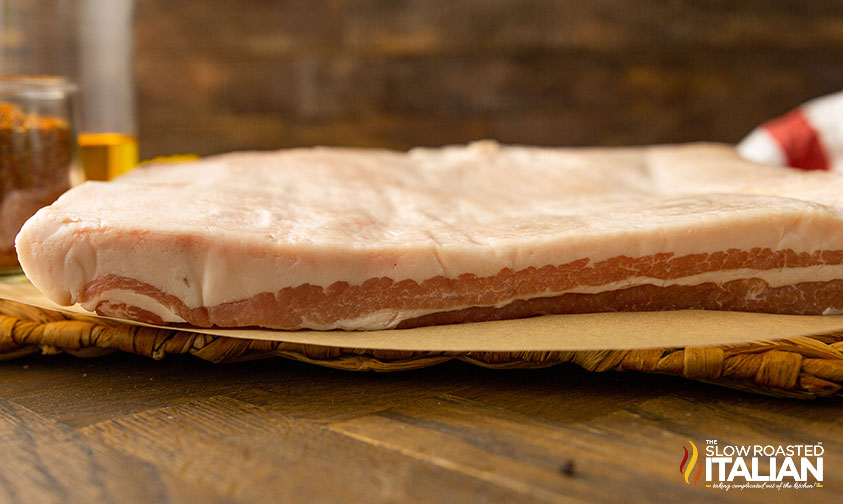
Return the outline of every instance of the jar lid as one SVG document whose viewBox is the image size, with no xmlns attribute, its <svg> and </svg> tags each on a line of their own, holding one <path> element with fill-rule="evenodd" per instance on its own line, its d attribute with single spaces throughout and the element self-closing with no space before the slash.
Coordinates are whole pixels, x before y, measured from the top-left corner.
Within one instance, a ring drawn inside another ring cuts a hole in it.
<svg viewBox="0 0 843 504">
<path fill-rule="evenodd" d="M 79 90 L 77 84 L 63 77 L 57 76 L 34 76 L 23 75 L 19 76 L 0 76 L 0 96 L 14 96 L 22 98 L 35 99 L 64 99 L 67 95 L 76 93 Z"/>
</svg>

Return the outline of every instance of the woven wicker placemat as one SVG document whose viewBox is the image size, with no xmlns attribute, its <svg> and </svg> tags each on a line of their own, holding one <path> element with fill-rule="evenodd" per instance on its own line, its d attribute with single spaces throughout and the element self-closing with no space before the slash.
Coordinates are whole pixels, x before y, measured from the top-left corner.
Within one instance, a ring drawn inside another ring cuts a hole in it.
<svg viewBox="0 0 843 504">
<path fill-rule="evenodd" d="M 628 350 L 494 352 L 442 352 L 371 350 L 234 338 L 138 326 L 54 311 L 0 299 L 0 361 L 37 353 L 48 354 L 67 353 L 81 357 L 97 357 L 119 350 L 159 360 L 169 354 L 188 354 L 216 363 L 244 361 L 278 356 L 333 368 L 358 371 L 396 371 L 420 368 L 455 359 L 488 368 L 505 369 L 546 367 L 569 362 L 593 372 L 616 371 L 633 371 L 673 375 L 772 396 L 798 398 L 843 397 L 843 333 L 812 336 L 736 345 Z"/>
</svg>

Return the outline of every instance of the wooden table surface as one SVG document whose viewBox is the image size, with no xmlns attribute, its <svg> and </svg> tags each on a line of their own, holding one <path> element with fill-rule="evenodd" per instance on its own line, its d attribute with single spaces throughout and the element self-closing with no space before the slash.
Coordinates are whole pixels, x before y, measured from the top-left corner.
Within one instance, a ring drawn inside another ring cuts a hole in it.
<svg viewBox="0 0 843 504">
<path fill-rule="evenodd" d="M 0 363 L 0 502 L 114 502 L 523 502 L 710 502 L 743 500 L 757 502 L 841 502 L 843 498 L 843 423 L 841 401 L 799 401 L 768 398 L 671 377 L 633 373 L 589 373 L 569 364 L 541 370 L 494 371 L 454 362 L 418 371 L 383 374 L 339 371 L 278 359 L 218 366 L 190 357 L 155 360 L 115 354 L 93 360 L 64 356 L 35 357 Z M 688 440 L 702 446 L 708 438 L 736 444 L 824 443 L 824 488 L 804 490 L 722 490 L 686 485 L 678 468 Z"/>
</svg>

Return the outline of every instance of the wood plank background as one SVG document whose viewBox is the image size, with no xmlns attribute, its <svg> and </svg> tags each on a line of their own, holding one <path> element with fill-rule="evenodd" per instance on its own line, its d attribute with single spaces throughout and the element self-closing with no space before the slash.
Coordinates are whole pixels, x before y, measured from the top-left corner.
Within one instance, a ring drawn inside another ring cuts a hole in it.
<svg viewBox="0 0 843 504">
<path fill-rule="evenodd" d="M 175 152 L 208 153 L 250 148 L 263 149 L 312 144 L 406 147 L 461 142 L 488 137 L 508 142 L 548 145 L 611 145 L 708 140 L 737 142 L 755 125 L 811 98 L 843 88 L 843 4 L 838 0 L 654 0 L 640 3 L 615 0 L 457 0 L 434 2 L 423 0 L 308 0 L 277 2 L 270 0 L 138 0 L 136 11 L 136 63 L 142 157 Z"/>
<path fill-rule="evenodd" d="M 381 374 L 338 371 L 281 359 L 217 365 L 189 357 L 168 357 L 161 361 L 116 354 L 89 360 L 67 356 L 35 357 L 0 363 L 0 502 L 16 503 L 163 502 L 199 504 L 209 502 L 749 502 L 839 502 L 843 496 L 843 424 L 839 401 L 797 401 L 762 397 L 673 377 L 633 373 L 589 373 L 571 364 L 536 370 L 490 370 L 454 362 L 416 371 Z M 824 488 L 805 490 L 720 490 L 686 485 L 678 468 L 689 439 L 702 448 L 707 438 L 737 444 L 824 443 Z"/>
<path fill-rule="evenodd" d="M 187 152 L 205 154 L 242 149 L 264 149 L 317 144 L 405 148 L 495 138 L 507 142 L 547 145 L 615 145 L 708 140 L 736 142 L 756 125 L 809 99 L 843 88 L 843 4 L 838 0 L 656 0 L 633 2 L 618 0 L 285 0 L 136 0 L 134 24 L 136 92 L 141 158 Z M 77 63 L 75 27 L 81 0 L 4 0 L 0 15 L 1 72 L 73 73 Z"/>
</svg>

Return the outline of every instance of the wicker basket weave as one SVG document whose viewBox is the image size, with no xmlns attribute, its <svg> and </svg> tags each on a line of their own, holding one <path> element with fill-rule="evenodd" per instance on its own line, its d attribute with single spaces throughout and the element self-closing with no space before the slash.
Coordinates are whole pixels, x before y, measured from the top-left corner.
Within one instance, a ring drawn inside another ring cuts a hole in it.
<svg viewBox="0 0 843 504">
<path fill-rule="evenodd" d="M 635 350 L 492 352 L 446 352 L 367 350 L 225 337 L 107 322 L 99 319 L 48 310 L 0 299 L 0 359 L 11 359 L 35 353 L 49 354 L 66 353 L 82 357 L 97 357 L 117 350 L 159 359 L 169 354 L 189 354 L 214 363 L 243 361 L 278 356 L 339 369 L 362 371 L 396 371 L 420 368 L 454 359 L 489 368 L 540 368 L 570 362 L 594 372 L 623 370 L 674 375 L 772 396 L 798 398 L 843 397 L 843 333 L 736 345 Z"/>
</svg>

